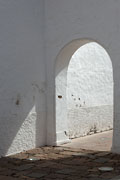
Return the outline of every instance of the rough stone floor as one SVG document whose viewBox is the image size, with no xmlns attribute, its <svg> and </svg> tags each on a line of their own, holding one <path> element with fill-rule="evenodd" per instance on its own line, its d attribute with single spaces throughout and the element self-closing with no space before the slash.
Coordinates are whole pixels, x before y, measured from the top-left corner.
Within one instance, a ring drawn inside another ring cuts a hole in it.
<svg viewBox="0 0 120 180">
<path fill-rule="evenodd" d="M 109 151 L 98 151 L 88 150 L 72 147 L 67 147 L 61 146 L 63 147 L 44 147 L 35 149 L 8 157 L 4 157 L 0 159 L 0 180 L 39 180 L 37 179 L 44 180 L 53 180 L 51 179 L 60 180 L 120 180 L 120 155 L 110 153 Z M 114 169 L 107 169 L 107 171 L 103 171 L 98 168 L 102 168 L 100 167 L 111 167 Z"/>
</svg>

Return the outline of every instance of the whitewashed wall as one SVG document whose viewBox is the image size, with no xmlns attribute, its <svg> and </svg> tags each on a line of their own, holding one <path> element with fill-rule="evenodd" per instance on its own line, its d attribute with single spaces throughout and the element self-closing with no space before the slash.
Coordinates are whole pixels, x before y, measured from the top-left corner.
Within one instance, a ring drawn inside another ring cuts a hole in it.
<svg viewBox="0 0 120 180">
<path fill-rule="evenodd" d="M 22 0 L 18 1 L 14 0 L 0 0 L 0 155 L 6 155 L 14 153 L 33 148 L 37 146 L 44 145 L 46 140 L 45 121 L 46 117 L 45 110 L 45 88 L 46 84 L 45 79 L 45 73 L 44 52 L 43 45 L 44 41 L 43 36 L 43 0 Z"/>
<path fill-rule="evenodd" d="M 73 138 L 89 134 L 107 130 L 111 129 L 113 126 L 113 77 L 112 66 L 110 58 L 107 53 L 99 44 L 95 43 L 89 43 L 84 45 L 77 50 L 73 55 L 68 66 L 67 77 L 67 117 L 69 138 Z"/>
<path fill-rule="evenodd" d="M 55 144 L 63 140 L 63 134 L 65 134 L 66 122 L 65 124 L 65 128 L 63 128 L 65 120 L 64 118 L 61 118 L 61 122 L 62 126 L 57 126 L 55 103 L 56 96 L 54 96 L 56 90 L 55 83 L 56 83 L 55 79 L 57 75 L 56 69 L 59 69 L 58 66 L 64 68 L 61 64 L 63 63 L 66 67 L 66 64 L 64 64 L 66 54 L 67 52 L 70 59 L 73 54 L 79 47 L 76 45 L 80 39 L 87 39 L 102 45 L 106 50 L 110 56 L 112 63 L 113 67 L 114 87 L 114 125 L 113 141 L 112 150 L 116 152 L 120 152 L 120 116 L 120 99 L 119 101 L 120 93 L 120 57 L 120 5 L 120 1 L 116 0 L 105 0 L 107 1 L 99 0 L 59 0 L 45 0 L 45 25 L 46 29 L 45 33 L 46 41 L 46 54 L 47 76 L 47 144 Z M 75 47 L 70 48 L 72 42 Z M 57 137 L 59 133 L 59 138 Z"/>
<path fill-rule="evenodd" d="M 0 0 L 0 108 L 0 155 L 7 155 L 46 144 L 51 145 L 67 141 L 66 132 L 68 129 L 66 119 L 63 114 L 61 119 L 56 117 L 56 91 L 57 75 L 60 73 L 66 73 L 66 68 L 71 57 L 74 53 L 81 45 L 80 40 L 86 39 L 102 45 L 106 50 L 110 56 L 113 64 L 114 86 L 114 124 L 113 145 L 112 150 L 116 152 L 120 152 L 120 111 L 120 50 L 120 1 L 116 0 L 80 0 L 22 0 L 18 1 L 14 0 Z"/>
</svg>

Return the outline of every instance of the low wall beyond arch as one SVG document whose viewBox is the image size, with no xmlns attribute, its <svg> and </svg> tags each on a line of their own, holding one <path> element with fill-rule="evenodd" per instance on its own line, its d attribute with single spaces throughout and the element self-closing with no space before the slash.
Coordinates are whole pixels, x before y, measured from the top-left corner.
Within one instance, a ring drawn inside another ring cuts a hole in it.
<svg viewBox="0 0 120 180">
<path fill-rule="evenodd" d="M 113 75 L 112 64 L 109 56 L 105 49 L 97 43 L 92 42 L 84 45 L 77 50 L 73 55 L 68 66 L 67 77 L 67 113 L 68 131 L 69 137 L 72 138 L 83 136 L 111 129 L 113 128 Z"/>
</svg>

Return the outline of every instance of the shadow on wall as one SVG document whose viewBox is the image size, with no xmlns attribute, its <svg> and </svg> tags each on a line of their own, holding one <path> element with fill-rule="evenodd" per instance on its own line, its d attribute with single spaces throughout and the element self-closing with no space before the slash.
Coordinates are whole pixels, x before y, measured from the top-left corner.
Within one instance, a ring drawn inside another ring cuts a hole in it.
<svg viewBox="0 0 120 180">
<path fill-rule="evenodd" d="M 27 149 L 33 148 L 36 146 L 45 144 L 45 130 L 44 126 L 45 118 L 45 71 L 43 46 L 44 42 L 43 37 L 43 30 L 41 24 L 43 21 L 43 1 L 36 0 L 34 1 L 25 0 L 18 1 L 0 0 L 0 14 L 1 34 L 0 63 L 0 155 L 4 155 L 18 152 Z"/>
<path fill-rule="evenodd" d="M 45 123 L 45 102 L 44 89 L 40 89 L 38 85 L 34 84 L 32 84 L 30 88 L 26 89 L 26 94 L 24 91 L 24 95 L 21 95 L 22 91 L 15 97 L 12 100 L 8 101 L 8 99 L 3 99 L 4 101 L 5 107 L 1 105 L 1 113 L 3 116 L 3 110 L 4 112 L 4 116 L 0 117 L 0 155 L 4 156 L 7 155 L 26 150 L 43 145 L 45 145 L 46 138 Z"/>
</svg>

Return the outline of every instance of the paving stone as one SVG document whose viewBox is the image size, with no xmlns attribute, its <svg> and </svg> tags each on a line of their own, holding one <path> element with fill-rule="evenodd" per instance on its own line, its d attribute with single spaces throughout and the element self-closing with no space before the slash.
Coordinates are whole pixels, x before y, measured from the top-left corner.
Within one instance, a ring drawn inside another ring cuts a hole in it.
<svg viewBox="0 0 120 180">
<path fill-rule="evenodd" d="M 120 180 L 120 176 L 117 176 L 111 179 L 112 180 Z"/>
<path fill-rule="evenodd" d="M 22 165 L 15 168 L 15 170 L 22 171 L 27 170 L 33 168 L 34 165 L 32 164 L 24 164 L 26 165 Z"/>
<path fill-rule="evenodd" d="M 0 175 L 9 176 L 13 176 L 15 174 L 15 170 L 9 169 L 10 168 L 7 169 L 2 172 L 0 172 Z"/>
<path fill-rule="evenodd" d="M 68 156 L 72 156 L 73 154 L 73 152 L 69 151 L 63 151 L 65 152 L 61 152 L 60 154 Z"/>
<path fill-rule="evenodd" d="M 110 172 L 101 172 L 100 175 L 101 178 L 107 179 L 111 180 L 111 179 L 117 175 L 115 175 L 116 173 L 112 171 Z"/>
<path fill-rule="evenodd" d="M 96 159 L 96 156 L 95 155 L 91 155 L 89 153 L 87 157 L 91 159 Z"/>
<path fill-rule="evenodd" d="M 103 156 L 101 157 L 106 156 L 112 154 L 109 152 L 99 152 L 101 153 L 97 153 L 96 156 Z"/>
<path fill-rule="evenodd" d="M 46 176 L 48 174 L 42 173 L 33 172 L 33 173 L 28 174 L 26 175 L 27 177 L 36 178 L 41 178 Z"/>
<path fill-rule="evenodd" d="M 105 163 L 109 161 L 109 159 L 107 158 L 101 158 L 93 160 L 98 163 Z"/>
<path fill-rule="evenodd" d="M 20 178 L 16 178 L 8 176 L 4 176 L 0 175 L 0 180 L 20 180 Z"/>
<path fill-rule="evenodd" d="M 76 156 L 82 156 L 80 157 L 84 156 L 82 157 L 88 157 L 88 154 L 80 152 L 81 153 L 74 153 L 71 155 Z"/>
<path fill-rule="evenodd" d="M 110 179 L 101 178 L 97 177 L 99 178 L 95 177 L 91 177 L 93 178 L 89 178 L 89 180 L 112 180 Z M 86 180 L 88 180 L 87 178 Z"/>
<path fill-rule="evenodd" d="M 90 172 L 98 172 L 98 170 L 96 167 L 94 168 L 87 170 Z"/>
<path fill-rule="evenodd" d="M 28 155 L 26 159 L 22 158 L 26 156 L 23 154 L 25 153 L 20 154 L 16 155 L 11 158 L 8 157 L 3 159 L 2 157 L 0 160 L 0 180 L 17 180 L 26 180 L 39 179 L 43 180 L 44 179 L 53 180 L 51 179 L 58 180 L 56 179 L 63 180 L 61 179 L 72 180 L 120 180 L 120 173 L 119 169 L 120 165 L 120 154 L 119 156 L 115 154 L 105 152 L 91 151 L 92 152 L 85 150 L 74 151 L 73 149 L 69 149 L 61 150 L 51 147 L 43 147 L 45 148 L 40 148 L 36 150 L 37 149 L 28 152 L 24 152 Z M 101 172 L 98 168 L 103 166 L 107 166 L 114 167 L 115 171 L 105 172 Z M 32 161 L 28 160 L 28 157 L 38 159 Z"/>
<path fill-rule="evenodd" d="M 88 176 L 88 177 L 97 178 L 98 178 L 99 175 L 97 174 L 91 174 L 89 175 Z"/>
<path fill-rule="evenodd" d="M 32 161 L 36 161 L 40 160 L 40 157 L 30 157 L 26 160 Z"/>
<path fill-rule="evenodd" d="M 71 174 L 75 172 L 75 170 L 71 169 L 65 169 L 61 170 L 56 171 L 56 173 L 61 174 L 62 174 L 66 175 Z"/>
<path fill-rule="evenodd" d="M 94 155 L 89 154 L 85 153 L 75 153 L 71 155 L 75 156 L 86 157 L 92 159 L 96 159 L 96 156 Z"/>
<path fill-rule="evenodd" d="M 113 171 L 115 169 L 111 167 L 99 167 L 98 169 L 101 171 L 106 172 Z"/>
</svg>

